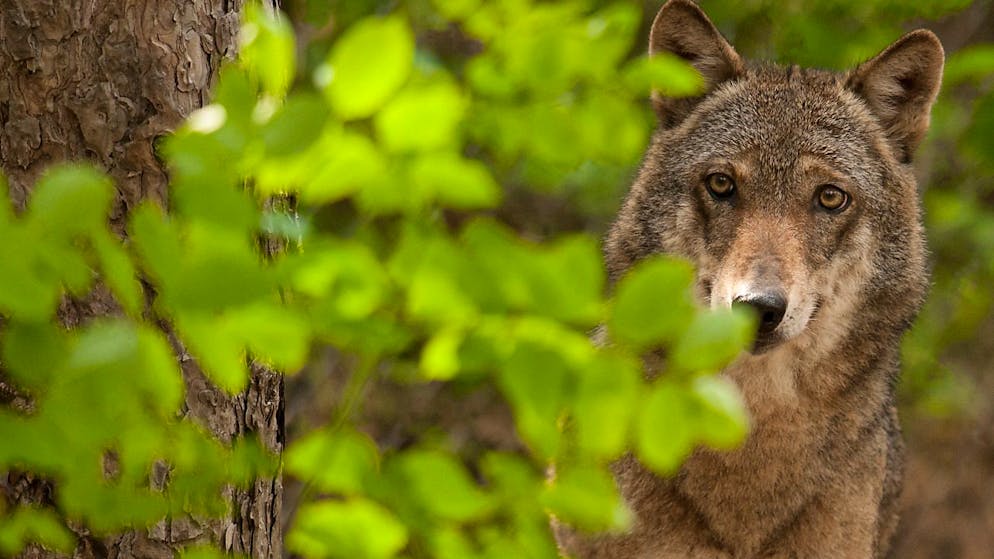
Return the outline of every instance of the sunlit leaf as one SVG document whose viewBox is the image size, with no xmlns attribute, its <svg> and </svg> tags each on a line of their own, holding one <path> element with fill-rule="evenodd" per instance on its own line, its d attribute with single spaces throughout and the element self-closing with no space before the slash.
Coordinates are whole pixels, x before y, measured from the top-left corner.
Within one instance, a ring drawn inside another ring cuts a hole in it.
<svg viewBox="0 0 994 559">
<path fill-rule="evenodd" d="M 642 262 L 635 267 L 619 282 L 609 322 L 610 331 L 613 338 L 641 347 L 660 342 L 672 342 L 687 328 L 694 315 L 694 308 L 689 289 L 693 280 L 693 270 L 687 262 L 658 258 Z"/>
<path fill-rule="evenodd" d="M 304 93 L 290 96 L 283 107 L 278 110 L 271 120 L 266 123 L 262 130 L 262 138 L 268 154 L 275 156 L 280 156 L 300 152 L 316 141 L 319 137 L 327 120 L 329 111 L 323 99 L 313 94 Z"/>
<path fill-rule="evenodd" d="M 749 428 L 749 420 L 745 405 L 734 384 L 726 378 L 708 375 L 695 378 L 691 387 L 692 393 L 703 411 L 700 421 L 701 436 L 704 442 L 712 447 L 726 449 L 734 448 L 745 439 Z"/>
<path fill-rule="evenodd" d="M 52 509 L 16 508 L 8 517 L 0 512 L 0 554 L 10 557 L 18 556 L 28 543 L 37 543 L 65 554 L 71 553 L 75 544 L 73 535 Z"/>
<path fill-rule="evenodd" d="M 694 428 L 692 424 L 693 410 L 688 401 L 687 394 L 673 383 L 660 382 L 653 387 L 643 405 L 638 421 L 637 445 L 639 456 L 646 465 L 665 475 L 673 474 L 694 447 Z"/>
<path fill-rule="evenodd" d="M 628 64 L 624 71 L 623 78 L 626 85 L 634 91 L 642 93 L 653 91 L 668 97 L 684 97 L 698 95 L 704 91 L 704 81 L 699 72 L 686 61 L 673 54 L 662 52 L 649 57 L 640 58 Z"/>
<path fill-rule="evenodd" d="M 494 206 L 500 199 L 501 191 L 485 165 L 477 161 L 462 158 L 452 153 L 443 152 L 419 156 L 410 169 L 411 186 L 426 200 L 437 199 L 440 204 L 450 207 L 464 209 L 484 208 Z"/>
<path fill-rule="evenodd" d="M 376 115 L 374 122 L 379 139 L 386 149 L 398 152 L 428 150 L 457 145 L 457 128 L 467 103 L 458 88 L 447 82 L 438 82 L 419 86 L 410 87 L 402 91 Z"/>
<path fill-rule="evenodd" d="M 285 94 L 295 73 L 295 50 L 293 28 L 284 15 L 277 11 L 266 9 L 260 3 L 250 2 L 244 6 L 243 19 L 240 37 L 240 62 L 258 77 L 267 93 L 279 97 Z"/>
<path fill-rule="evenodd" d="M 706 370 L 715 371 L 731 362 L 754 338 L 756 319 L 747 309 L 736 308 L 729 311 L 701 312 L 697 314 L 675 345 L 671 356 L 673 366 L 686 370 Z"/>
<path fill-rule="evenodd" d="M 112 184 L 107 177 L 89 165 L 65 165 L 52 168 L 41 178 L 35 187 L 29 205 L 30 219 L 48 231 L 69 234 L 78 234 L 102 226 L 113 195 Z"/>
<path fill-rule="evenodd" d="M 615 482 L 609 472 L 603 469 L 590 466 L 557 468 L 554 479 L 542 498 L 543 501 L 557 518 L 582 529 L 603 531 L 608 529 L 623 530 L 630 522 L 630 514 L 618 494 Z"/>
<path fill-rule="evenodd" d="M 493 505 L 487 494 L 477 487 L 465 470 L 451 455 L 434 451 L 410 451 L 396 457 L 390 466 L 407 485 L 407 490 L 428 513 L 440 519 L 456 521 L 466 521 L 478 519 L 489 513 Z"/>
<path fill-rule="evenodd" d="M 414 49 L 414 41 L 411 31 L 404 20 L 396 16 L 382 18 L 373 16 L 363 20 L 350 27 L 337 42 L 330 53 L 327 66 L 319 70 L 319 80 L 335 111 L 341 118 L 352 119 L 368 117 L 381 107 L 399 89 L 410 73 Z"/>
<path fill-rule="evenodd" d="M 105 280 L 126 312 L 134 316 L 139 313 L 142 305 L 142 290 L 137 278 L 137 274 L 129 256 L 117 239 L 113 238 L 109 232 L 102 230 L 96 230 L 91 235 L 94 250 L 102 268 Z"/>
<path fill-rule="evenodd" d="M 313 481 L 321 490 L 346 494 L 357 494 L 361 492 L 365 478 L 374 472 L 378 461 L 376 446 L 368 437 L 357 432 L 351 431 L 336 432 L 327 430 L 319 430 L 308 434 L 291 444 L 285 455 L 285 463 L 288 472 L 301 480 Z"/>
<path fill-rule="evenodd" d="M 297 512 L 295 522 L 287 537 L 287 548 L 308 557 L 322 557 L 346 559 L 386 559 L 394 556 L 407 543 L 408 531 L 391 513 L 379 505 L 363 499 L 355 499 L 347 501 L 325 501 L 303 505 Z"/>
</svg>

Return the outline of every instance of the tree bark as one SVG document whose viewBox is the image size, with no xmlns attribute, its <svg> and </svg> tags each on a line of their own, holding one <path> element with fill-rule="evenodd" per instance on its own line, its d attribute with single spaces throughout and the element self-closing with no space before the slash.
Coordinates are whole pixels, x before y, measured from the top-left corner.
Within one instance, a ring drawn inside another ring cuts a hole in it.
<svg viewBox="0 0 994 559">
<path fill-rule="evenodd" d="M 204 105 L 223 61 L 236 55 L 239 19 L 243 0 L 196 0 L 184 2 L 149 0 L 86 1 L 82 0 L 4 0 L 0 6 L 0 166 L 9 180 L 11 202 L 22 211 L 34 183 L 49 164 L 86 159 L 106 169 L 118 188 L 111 215 L 112 226 L 122 235 L 128 210 L 148 197 L 167 207 L 168 175 L 155 153 L 155 140 L 169 133 L 192 111 Z M 231 491 L 232 511 L 229 518 L 209 520 L 190 518 L 167 519 L 150 529 L 99 538 L 91 536 L 84 526 L 68 526 L 80 536 L 74 558 L 121 557 L 173 558 L 180 546 L 210 541 L 225 550 L 260 558 L 281 557 L 280 511 L 282 502 L 281 479 L 258 480 L 248 491 Z M 231 398 L 208 382 L 192 360 L 180 358 L 187 390 L 184 413 L 225 441 L 252 431 L 274 452 L 282 451 L 283 377 L 254 366 L 249 390 Z M 55 486 L 30 474 L 0 471 L 0 498 L 10 503 L 51 504 Z M 82 300 L 65 300 L 58 316 L 70 328 L 100 316 L 119 312 L 108 292 L 98 289 Z M 0 405 L 17 405 L 24 401 L 0 378 Z M 55 557 L 53 553 L 33 545 L 22 555 L 31 558 Z"/>
</svg>

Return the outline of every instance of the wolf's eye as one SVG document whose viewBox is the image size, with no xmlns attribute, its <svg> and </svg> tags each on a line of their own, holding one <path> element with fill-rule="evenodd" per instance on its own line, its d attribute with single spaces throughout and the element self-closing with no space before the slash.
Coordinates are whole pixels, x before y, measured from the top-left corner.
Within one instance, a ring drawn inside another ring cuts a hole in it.
<svg viewBox="0 0 994 559">
<path fill-rule="evenodd" d="M 833 212 L 838 212 L 843 210 L 850 204 L 850 196 L 844 191 L 833 185 L 824 185 L 819 190 L 817 196 L 817 203 L 822 209 Z"/>
<path fill-rule="evenodd" d="M 735 192 L 735 183 L 733 179 L 724 173 L 711 173 L 705 179 L 706 187 L 710 195 L 716 199 L 727 199 Z"/>
</svg>

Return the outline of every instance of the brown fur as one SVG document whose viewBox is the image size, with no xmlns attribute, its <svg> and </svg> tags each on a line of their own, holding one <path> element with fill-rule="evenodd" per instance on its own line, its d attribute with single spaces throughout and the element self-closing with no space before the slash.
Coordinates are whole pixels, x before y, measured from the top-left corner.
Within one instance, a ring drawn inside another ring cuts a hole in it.
<svg viewBox="0 0 994 559">
<path fill-rule="evenodd" d="M 630 456 L 615 464 L 616 481 L 636 520 L 626 535 L 585 535 L 557 525 L 557 534 L 564 553 L 581 558 L 637 558 L 884 557 L 896 525 L 902 470 L 902 445 L 894 402 L 900 338 L 918 312 L 927 287 L 926 256 L 916 184 L 908 161 L 924 133 L 941 78 L 943 51 L 932 32 L 911 32 L 850 74 L 748 63 L 740 58 L 701 11 L 689 0 L 671 0 L 659 10 L 650 39 L 650 53 L 670 51 L 694 64 L 706 78 L 708 93 L 694 100 L 653 97 L 660 124 L 606 244 L 606 262 L 613 279 L 649 254 L 670 253 L 690 259 L 698 268 L 697 292 L 703 303 L 725 307 L 743 291 L 778 288 L 787 294 L 788 308 L 769 351 L 744 355 L 722 372 L 739 385 L 752 417 L 753 429 L 743 447 L 727 453 L 698 448 L 674 478 L 660 478 Z M 818 187 L 833 183 L 852 195 L 852 205 L 838 214 L 815 206 Z M 737 191 L 733 200 L 713 200 L 704 189 L 704 177 L 718 171 L 735 178 Z"/>
</svg>

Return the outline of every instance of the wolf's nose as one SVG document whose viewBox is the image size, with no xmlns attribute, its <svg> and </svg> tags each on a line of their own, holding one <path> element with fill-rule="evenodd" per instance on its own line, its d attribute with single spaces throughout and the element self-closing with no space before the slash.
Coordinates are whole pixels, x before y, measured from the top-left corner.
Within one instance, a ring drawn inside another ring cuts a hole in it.
<svg viewBox="0 0 994 559">
<path fill-rule="evenodd" d="M 765 294 L 737 297 L 733 303 L 750 305 L 756 311 L 759 318 L 759 323 L 758 332 L 760 336 L 773 332 L 781 322 L 785 313 L 787 306 L 787 301 L 785 296 L 780 293 L 767 293 Z"/>
</svg>

